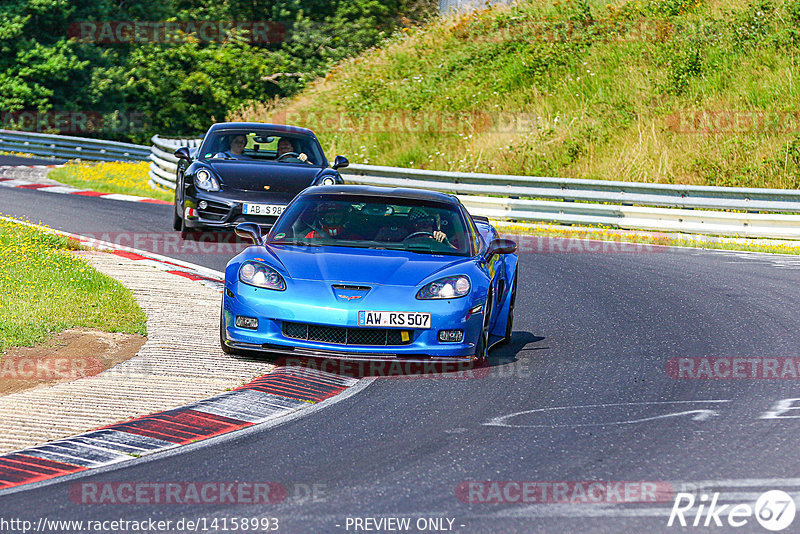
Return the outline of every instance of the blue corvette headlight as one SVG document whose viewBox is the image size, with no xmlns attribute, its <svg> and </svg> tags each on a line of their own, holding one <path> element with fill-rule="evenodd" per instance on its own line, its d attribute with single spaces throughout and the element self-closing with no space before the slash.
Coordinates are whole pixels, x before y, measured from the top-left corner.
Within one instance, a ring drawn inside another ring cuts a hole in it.
<svg viewBox="0 0 800 534">
<path fill-rule="evenodd" d="M 195 177 L 195 184 L 199 189 L 207 191 L 219 191 L 220 189 L 219 184 L 215 177 L 207 169 L 201 169 L 196 172 Z"/>
<path fill-rule="evenodd" d="M 286 286 L 284 279 L 275 269 L 264 264 L 255 262 L 246 262 L 241 265 L 239 272 L 239 277 L 240 281 L 246 284 L 268 289 L 280 291 L 285 290 Z"/>
<path fill-rule="evenodd" d="M 438 299 L 446 299 L 457 298 L 465 296 L 470 292 L 471 285 L 469 279 L 462 274 L 457 276 L 451 276 L 440 279 L 430 283 L 423 287 L 418 293 L 416 298 L 421 300 Z"/>
</svg>

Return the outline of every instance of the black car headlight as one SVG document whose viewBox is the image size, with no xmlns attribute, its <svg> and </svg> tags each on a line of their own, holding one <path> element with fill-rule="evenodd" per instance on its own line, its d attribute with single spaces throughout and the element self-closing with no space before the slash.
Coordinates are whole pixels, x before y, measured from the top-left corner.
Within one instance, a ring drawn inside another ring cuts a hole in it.
<svg viewBox="0 0 800 534">
<path fill-rule="evenodd" d="M 471 286 L 469 279 L 463 275 L 457 275 L 455 276 L 449 276 L 432 282 L 424 286 L 417 294 L 416 298 L 421 300 L 438 299 L 446 299 L 457 298 L 465 296 L 470 292 Z"/>
<path fill-rule="evenodd" d="M 239 269 L 239 277 L 240 281 L 246 284 L 258 287 L 274 290 L 281 291 L 285 290 L 286 286 L 284 279 L 275 269 L 264 264 L 256 262 L 244 262 Z"/>
<path fill-rule="evenodd" d="M 324 175 L 316 180 L 315 184 L 318 186 L 324 186 L 335 185 L 338 181 L 336 176 L 329 175 Z"/>
<path fill-rule="evenodd" d="M 220 187 L 218 181 L 209 171 L 204 169 L 201 169 L 196 172 L 195 177 L 195 184 L 197 188 L 202 190 L 209 191 L 219 191 Z"/>
</svg>

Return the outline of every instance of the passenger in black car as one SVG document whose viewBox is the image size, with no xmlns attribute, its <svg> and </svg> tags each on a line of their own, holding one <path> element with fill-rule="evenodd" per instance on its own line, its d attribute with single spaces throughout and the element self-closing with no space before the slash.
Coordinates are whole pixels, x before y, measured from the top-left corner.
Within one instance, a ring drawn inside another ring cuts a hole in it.
<svg viewBox="0 0 800 534">
<path fill-rule="evenodd" d="M 242 134 L 235 134 L 227 138 L 226 142 L 229 148 L 222 152 L 218 153 L 213 157 L 223 159 L 252 159 L 251 157 L 244 154 L 243 152 L 247 142 L 246 136 Z"/>
</svg>

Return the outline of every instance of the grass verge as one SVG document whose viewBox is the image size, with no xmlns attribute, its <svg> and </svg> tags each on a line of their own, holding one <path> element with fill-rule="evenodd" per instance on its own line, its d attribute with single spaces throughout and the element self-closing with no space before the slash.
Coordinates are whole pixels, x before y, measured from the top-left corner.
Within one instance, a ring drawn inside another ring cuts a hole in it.
<svg viewBox="0 0 800 534">
<path fill-rule="evenodd" d="M 51 334 L 75 327 L 95 328 L 109 332 L 119 332 L 146 335 L 146 317 L 130 291 L 117 281 L 96 271 L 84 261 L 72 255 L 70 251 L 80 248 L 78 244 L 64 237 L 46 233 L 6 219 L 0 219 L 0 263 L 3 267 L 0 277 L 0 353 L 12 346 L 30 346 L 43 341 Z"/>
<path fill-rule="evenodd" d="M 116 193 L 134 195 L 169 201 L 173 200 L 173 192 L 161 189 L 153 190 L 148 183 L 148 164 L 144 162 L 129 163 L 125 162 L 103 162 L 99 163 L 75 162 L 69 162 L 62 167 L 54 169 L 48 174 L 48 178 L 75 187 L 88 189 L 104 193 Z"/>
</svg>

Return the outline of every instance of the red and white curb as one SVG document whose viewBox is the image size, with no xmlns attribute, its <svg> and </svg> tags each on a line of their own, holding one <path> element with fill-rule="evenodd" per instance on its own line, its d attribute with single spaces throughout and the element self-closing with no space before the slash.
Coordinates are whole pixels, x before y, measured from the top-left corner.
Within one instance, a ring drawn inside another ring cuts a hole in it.
<svg viewBox="0 0 800 534">
<path fill-rule="evenodd" d="M 172 205 L 172 202 L 140 196 L 123 194 L 112 194 L 83 189 L 61 184 L 45 184 L 19 179 L 0 177 L 0 186 L 41 191 L 52 193 L 70 194 L 95 197 L 114 200 L 149 203 L 153 204 Z"/>
<path fill-rule="evenodd" d="M 179 408 L 146 416 L 115 424 L 80 435 L 51 442 L 0 456 L 0 492 L 20 486 L 132 460 L 137 457 L 178 447 L 277 419 L 335 396 L 356 384 L 359 380 L 316 370 L 286 366 L 280 367 L 240 388 Z"/>
<path fill-rule="evenodd" d="M 178 263 L 174 260 L 169 260 L 161 258 L 156 258 L 151 254 L 144 255 L 136 252 L 130 252 L 114 248 L 111 253 L 124 258 L 151 265 L 156 268 L 171 274 L 183 277 L 215 289 L 221 293 L 224 287 L 224 274 L 204 268 L 198 269 L 197 266 L 192 266 L 183 262 Z M 93 244 L 93 248 L 103 249 Z M 84 244 L 90 244 L 85 241 L 80 241 Z"/>
<path fill-rule="evenodd" d="M 340 394 L 358 383 L 357 379 L 308 368 L 283 365 L 240 388 L 178 408 L 111 425 L 88 433 L 51 442 L 0 456 L 0 492 L 20 486 L 102 467 L 199 441 L 270 421 L 319 403 Z M 108 250 L 122 257 L 151 264 L 158 269 L 214 287 L 221 292 L 224 286 L 223 273 L 163 256 L 3 217 L 14 222 L 64 236 L 95 248 Z"/>
</svg>

